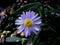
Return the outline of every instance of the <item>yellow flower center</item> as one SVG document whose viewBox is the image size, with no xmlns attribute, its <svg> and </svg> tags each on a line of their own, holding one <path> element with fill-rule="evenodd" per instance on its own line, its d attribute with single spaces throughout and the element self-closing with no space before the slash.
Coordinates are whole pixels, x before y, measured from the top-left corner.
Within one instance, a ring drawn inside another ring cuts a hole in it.
<svg viewBox="0 0 60 45">
<path fill-rule="evenodd" d="M 24 23 L 25 27 L 31 27 L 33 23 L 33 21 L 29 19 L 25 19 Z"/>
</svg>

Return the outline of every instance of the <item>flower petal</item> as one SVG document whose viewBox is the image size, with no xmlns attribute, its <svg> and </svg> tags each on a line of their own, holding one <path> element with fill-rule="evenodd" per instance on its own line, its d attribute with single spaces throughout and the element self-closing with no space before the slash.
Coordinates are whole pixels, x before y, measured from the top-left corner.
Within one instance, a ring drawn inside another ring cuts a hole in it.
<svg viewBox="0 0 60 45">
<path fill-rule="evenodd" d="M 26 15 L 24 11 L 23 14 L 21 14 L 22 19 L 25 19 L 26 17 Z"/>
<path fill-rule="evenodd" d="M 21 20 L 22 18 L 23 17 L 19 17 L 17 18 Z"/>
<path fill-rule="evenodd" d="M 42 29 L 38 26 L 36 25 L 33 25 L 32 28 L 36 31 L 38 31 Z"/>
<path fill-rule="evenodd" d="M 33 16 L 32 19 L 32 20 L 36 18 L 38 15 L 39 14 L 37 14 Z"/>
<path fill-rule="evenodd" d="M 15 25 L 20 25 L 20 23 L 15 23 Z"/>
<path fill-rule="evenodd" d="M 14 22 L 19 22 L 21 20 L 17 20 Z"/>
<path fill-rule="evenodd" d="M 32 12 L 31 10 L 30 15 L 32 19 L 35 15 L 35 12 L 33 11 Z"/>
<path fill-rule="evenodd" d="M 18 27 L 18 32 L 16 33 L 20 33 L 24 30 L 24 26 L 22 25 Z"/>
<path fill-rule="evenodd" d="M 23 24 L 23 21 L 25 20 L 17 20 L 15 21 L 16 23 L 14 24 L 18 25 Z"/>
<path fill-rule="evenodd" d="M 31 26 L 29 29 L 30 29 L 31 33 L 37 34 L 38 33 L 34 30 L 36 29 L 33 29 Z"/>
<path fill-rule="evenodd" d="M 27 28 L 25 28 L 24 33 L 25 33 L 25 37 L 28 37 L 30 32 L 29 33 L 29 29 Z"/>
<path fill-rule="evenodd" d="M 30 18 L 30 9 L 27 13 L 26 11 L 26 18 Z"/>
<path fill-rule="evenodd" d="M 38 17 L 34 19 L 34 21 L 39 20 L 40 20 L 41 17 Z"/>
<path fill-rule="evenodd" d="M 34 24 L 41 24 L 42 23 L 41 19 L 34 21 Z"/>
</svg>

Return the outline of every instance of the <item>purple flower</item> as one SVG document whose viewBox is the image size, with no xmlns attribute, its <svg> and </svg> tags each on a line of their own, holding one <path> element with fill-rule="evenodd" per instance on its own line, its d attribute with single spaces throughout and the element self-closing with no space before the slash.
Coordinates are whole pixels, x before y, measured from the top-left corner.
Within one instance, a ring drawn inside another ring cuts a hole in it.
<svg viewBox="0 0 60 45">
<path fill-rule="evenodd" d="M 41 24 L 41 19 L 40 18 L 42 17 L 36 17 L 39 15 L 34 13 L 36 12 L 32 11 L 28 10 L 30 11 L 25 12 L 27 13 L 23 12 L 23 15 L 22 13 L 20 18 L 19 16 L 18 18 L 15 22 L 16 25 L 19 25 L 17 33 L 21 33 L 23 30 L 24 32 L 25 37 L 27 37 L 34 33 L 35 34 L 37 34 L 37 31 L 41 31 L 41 30 L 40 26 L 37 25 Z"/>
</svg>

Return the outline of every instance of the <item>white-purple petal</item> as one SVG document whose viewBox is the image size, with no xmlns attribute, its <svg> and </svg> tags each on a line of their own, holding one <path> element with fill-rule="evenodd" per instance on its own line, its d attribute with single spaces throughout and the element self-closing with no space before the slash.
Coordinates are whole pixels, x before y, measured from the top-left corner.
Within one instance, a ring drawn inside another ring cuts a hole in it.
<svg viewBox="0 0 60 45">
<path fill-rule="evenodd" d="M 33 20 L 34 21 L 40 20 L 40 18 L 42 17 L 38 17 Z"/>
<path fill-rule="evenodd" d="M 34 21 L 34 24 L 41 24 L 41 22 L 42 24 L 41 19 Z"/>
<path fill-rule="evenodd" d="M 26 17 L 26 15 L 24 11 L 22 15 L 21 13 L 21 16 L 24 20 Z"/>
<path fill-rule="evenodd" d="M 17 18 L 21 20 L 22 18 L 23 17 L 19 17 Z"/>
<path fill-rule="evenodd" d="M 38 15 L 39 14 L 34 14 L 36 15 L 32 16 L 31 20 L 32 18 L 32 20 L 36 18 Z"/>
<path fill-rule="evenodd" d="M 15 25 L 20 25 L 20 23 L 15 23 Z"/>
<path fill-rule="evenodd" d="M 30 33 L 28 28 L 25 28 L 24 33 L 25 33 L 25 37 L 29 36 L 29 32 Z"/>
<path fill-rule="evenodd" d="M 30 11 L 29 11 L 27 12 L 26 13 L 26 18 L 30 18 Z"/>
<path fill-rule="evenodd" d="M 24 29 L 24 26 L 22 25 L 18 27 L 18 29 L 17 33 L 21 33 Z"/>
<path fill-rule="evenodd" d="M 33 18 L 35 14 L 35 12 L 31 11 L 30 14 L 30 18 Z"/>
<path fill-rule="evenodd" d="M 29 28 L 31 33 L 37 34 L 37 32 L 35 31 L 36 30 L 31 27 Z"/>
<path fill-rule="evenodd" d="M 14 22 L 19 22 L 21 20 L 17 20 Z"/>
<path fill-rule="evenodd" d="M 17 20 L 15 21 L 16 23 L 14 24 L 18 25 L 23 24 L 23 21 L 25 20 Z"/>
<path fill-rule="evenodd" d="M 33 25 L 32 28 L 36 31 L 38 31 L 42 29 L 38 26 L 36 25 Z"/>
</svg>

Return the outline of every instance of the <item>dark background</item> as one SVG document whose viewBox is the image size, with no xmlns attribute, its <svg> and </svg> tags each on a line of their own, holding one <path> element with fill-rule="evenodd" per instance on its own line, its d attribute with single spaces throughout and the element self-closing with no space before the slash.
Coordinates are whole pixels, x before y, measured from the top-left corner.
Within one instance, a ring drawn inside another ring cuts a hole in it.
<svg viewBox="0 0 60 45">
<path fill-rule="evenodd" d="M 6 8 L 7 6 L 11 5 L 17 1 L 15 0 L 0 0 L 0 7 Z"/>
</svg>

